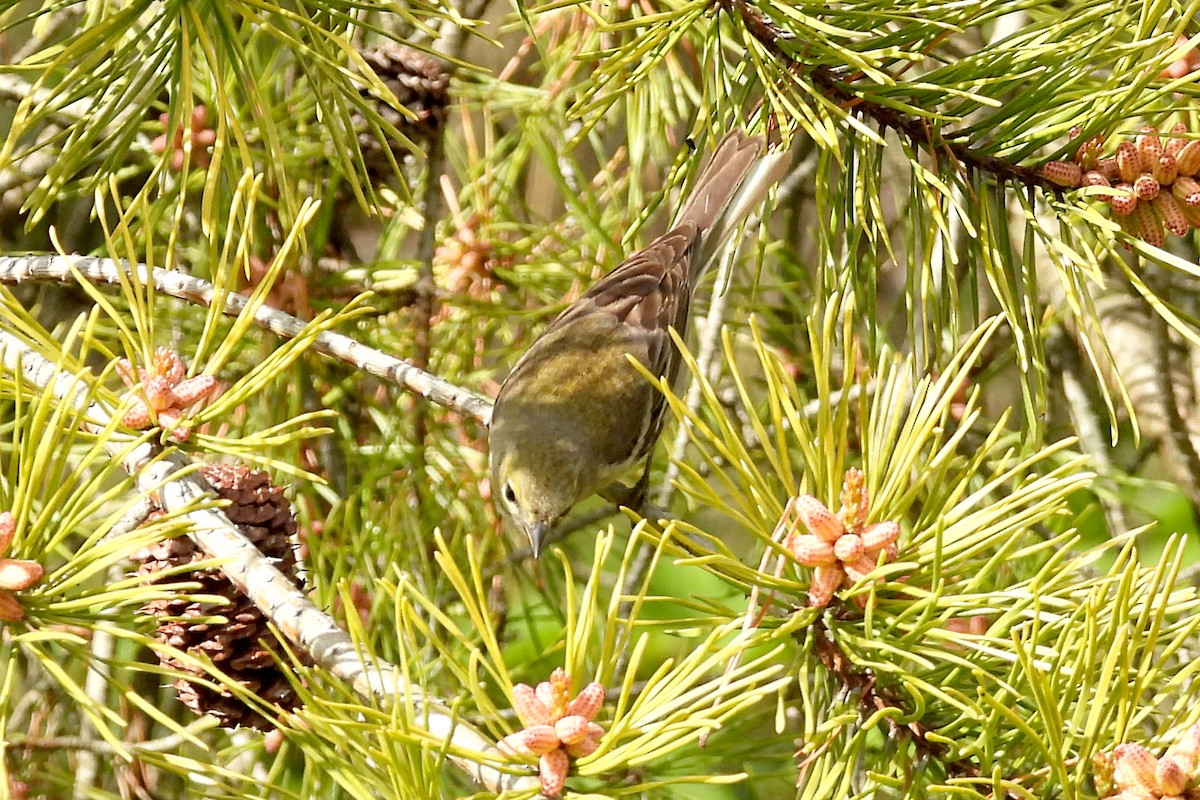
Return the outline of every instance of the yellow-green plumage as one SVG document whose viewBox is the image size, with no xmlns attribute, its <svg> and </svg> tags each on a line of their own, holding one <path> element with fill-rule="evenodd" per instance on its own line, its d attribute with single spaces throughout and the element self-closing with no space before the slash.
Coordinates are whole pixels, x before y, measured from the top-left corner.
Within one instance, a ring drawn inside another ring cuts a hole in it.
<svg viewBox="0 0 1200 800">
<path fill-rule="evenodd" d="M 655 374 L 674 380 L 679 360 L 667 329 L 685 332 L 694 284 L 734 230 L 786 167 L 785 154 L 762 155 L 763 139 L 735 131 L 723 139 L 700 175 L 673 228 L 614 269 L 565 310 L 519 360 L 501 388 L 494 407 L 489 435 L 493 493 L 503 516 L 526 532 L 536 555 L 549 528 L 581 500 L 605 488 L 651 452 L 661 430 L 666 401 L 628 361 L 627 354 Z"/>
</svg>

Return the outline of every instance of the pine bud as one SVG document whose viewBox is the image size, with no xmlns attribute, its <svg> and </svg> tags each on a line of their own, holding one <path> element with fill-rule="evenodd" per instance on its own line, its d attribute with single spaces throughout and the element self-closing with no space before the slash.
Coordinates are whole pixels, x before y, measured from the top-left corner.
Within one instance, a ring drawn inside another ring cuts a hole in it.
<svg viewBox="0 0 1200 800">
<path fill-rule="evenodd" d="M 820 539 L 816 535 L 807 534 L 794 537 L 791 546 L 791 551 L 798 562 L 806 566 L 820 566 L 835 564 L 838 558 L 835 553 L 834 545 Z"/>
<path fill-rule="evenodd" d="M 1092 170 L 1084 173 L 1080 184 L 1085 187 L 1094 186 L 1111 187 L 1109 179 L 1102 173 L 1097 170 Z"/>
<path fill-rule="evenodd" d="M 558 747 L 560 742 L 554 726 L 549 724 L 530 726 L 515 734 L 523 746 L 523 750 L 518 750 L 523 754 L 540 755 Z"/>
<path fill-rule="evenodd" d="M 1164 795 L 1180 795 L 1189 783 L 1190 777 L 1175 760 L 1163 757 L 1158 760 L 1155 772 L 1159 791 Z"/>
<path fill-rule="evenodd" d="M 172 391 L 172 384 L 166 376 L 148 376 L 142 385 L 148 405 L 157 412 L 172 406 L 174 399 Z"/>
<path fill-rule="evenodd" d="M 1135 140 L 1138 149 L 1143 172 L 1150 172 L 1163 154 L 1163 148 L 1157 130 L 1151 126 L 1143 126 Z"/>
<path fill-rule="evenodd" d="M 556 667 L 551 674 L 549 680 L 553 692 L 556 699 L 554 705 L 551 707 L 552 715 L 556 710 L 560 717 L 569 697 L 571 680 L 569 674 L 561 667 Z"/>
<path fill-rule="evenodd" d="M 1194 206 L 1200 205 L 1200 182 L 1191 177 L 1185 176 L 1178 176 L 1172 185 L 1172 193 L 1180 200 L 1186 204 Z"/>
<path fill-rule="evenodd" d="M 547 709 L 549 713 L 549 717 L 552 721 L 556 716 L 555 712 L 558 699 L 557 693 L 552 685 L 549 681 L 542 681 L 536 687 L 535 692 L 537 697 Z"/>
<path fill-rule="evenodd" d="M 1163 152 L 1176 157 L 1189 140 L 1179 135 L 1188 131 L 1186 124 L 1178 122 L 1171 127 L 1170 132 L 1175 135 L 1171 136 L 1166 143 Z"/>
<path fill-rule="evenodd" d="M 899 525 L 891 520 L 872 524 L 865 529 L 861 535 L 864 547 L 869 552 L 878 550 L 897 541 L 900 533 Z"/>
<path fill-rule="evenodd" d="M 1111 182 L 1115 181 L 1120 178 L 1120 173 L 1116 157 L 1109 156 L 1098 160 L 1095 169 Z"/>
<path fill-rule="evenodd" d="M 1190 226 L 1179 201 L 1171 194 L 1165 192 L 1158 195 L 1152 203 L 1153 210 L 1158 214 L 1167 230 L 1178 237 L 1186 234 Z"/>
<path fill-rule="evenodd" d="M 845 532 L 842 521 L 819 500 L 811 495 L 802 495 L 797 497 L 794 506 L 796 513 L 809 531 L 823 541 L 832 543 Z"/>
<path fill-rule="evenodd" d="M 833 548 L 835 554 L 840 561 L 847 563 L 852 563 L 858 561 L 863 555 L 865 551 L 861 537 L 855 534 L 847 533 L 842 536 L 834 543 Z"/>
<path fill-rule="evenodd" d="M 17 622 L 24 618 L 24 610 L 16 598 L 6 592 L 0 591 L 0 622 Z"/>
<path fill-rule="evenodd" d="M 1160 184 L 1165 185 L 1171 184 L 1176 179 L 1177 173 L 1177 165 L 1176 160 L 1173 156 L 1163 153 L 1155 163 L 1152 173 L 1154 177 Z"/>
<path fill-rule="evenodd" d="M 525 756 L 532 755 L 528 750 L 524 742 L 524 730 L 522 730 L 504 737 L 498 741 L 497 748 L 500 753 L 510 756 Z"/>
<path fill-rule="evenodd" d="M 1076 151 L 1075 160 L 1085 171 L 1095 169 L 1098 160 L 1103 149 L 1105 140 L 1103 136 L 1096 135 L 1082 143 Z"/>
<path fill-rule="evenodd" d="M 580 715 L 567 715 L 554 723 L 554 730 L 559 740 L 564 744 L 576 744 L 584 739 L 588 729 L 589 720 Z"/>
<path fill-rule="evenodd" d="M 1195 228 L 1200 228 L 1200 206 L 1193 206 L 1184 204 L 1182 207 L 1190 225 Z"/>
<path fill-rule="evenodd" d="M 1053 161 L 1043 165 L 1041 169 L 1041 176 L 1057 185 L 1065 187 L 1078 187 L 1082 176 L 1082 169 L 1080 165 L 1074 162 L 1060 161 Z"/>
<path fill-rule="evenodd" d="M 583 688 L 574 699 L 566 705 L 566 715 L 579 715 L 589 721 L 595 718 L 603 703 L 605 695 L 603 684 L 594 681 Z"/>
<path fill-rule="evenodd" d="M 1131 215 L 1138 204 L 1138 199 L 1131 185 L 1126 183 L 1118 183 L 1114 188 L 1114 192 L 1109 202 L 1114 213 L 1119 216 L 1124 216 Z"/>
<path fill-rule="evenodd" d="M 1117 168 L 1121 179 L 1125 182 L 1133 184 L 1141 173 L 1140 159 L 1137 146 L 1130 142 L 1126 141 L 1119 144 L 1116 153 Z"/>
<path fill-rule="evenodd" d="M 808 592 L 810 606 L 819 608 L 826 607 L 844 579 L 845 574 L 840 566 L 824 566 L 815 568 Z"/>
<path fill-rule="evenodd" d="M 1138 225 L 1139 238 L 1156 247 L 1161 247 L 1165 242 L 1165 234 L 1160 217 L 1149 203 L 1139 203 L 1134 210 L 1133 215 Z"/>
<path fill-rule="evenodd" d="M 1150 174 L 1143 173 L 1137 177 L 1133 185 L 1135 194 L 1137 194 L 1139 200 L 1146 201 L 1153 200 L 1159 193 L 1161 187 L 1158 181 Z"/>
<path fill-rule="evenodd" d="M 541 725 L 550 723 L 551 717 L 549 710 L 546 706 L 537 696 L 533 688 L 522 683 L 513 686 L 513 707 L 522 723 L 527 726 Z"/>
<path fill-rule="evenodd" d="M 1124 233 L 1129 236 L 1135 238 L 1140 238 L 1140 230 L 1136 218 L 1132 214 L 1128 215 L 1114 215 L 1113 219 L 1116 221 Z M 1130 244 L 1126 243 L 1124 245 L 1127 249 L 1131 249 Z"/>
<path fill-rule="evenodd" d="M 865 482 L 865 477 L 862 471 L 856 467 L 850 467 L 844 474 L 842 491 L 840 497 L 842 505 L 838 515 L 848 527 L 856 531 L 861 529 L 865 525 L 867 516 L 869 512 L 869 495 Z"/>
<path fill-rule="evenodd" d="M 1151 790 L 1136 789 L 1127 791 L 1119 795 L 1115 800 L 1200 800 L 1200 798 L 1194 797 L 1186 797 L 1182 795 L 1173 795 L 1159 794 Z"/>
<path fill-rule="evenodd" d="M 0 512 L 0 555 L 3 555 L 8 549 L 15 535 L 15 520 L 10 511 Z"/>
<path fill-rule="evenodd" d="M 1200 168 L 1200 139 L 1190 141 L 1184 146 L 1176 157 L 1178 173 L 1189 177 L 1194 176 Z"/>
<path fill-rule="evenodd" d="M 1101 795 L 1106 797 L 1111 794 L 1113 787 L 1114 754 L 1110 751 L 1094 751 L 1092 758 L 1092 771 L 1094 784 Z"/>
<path fill-rule="evenodd" d="M 844 570 L 849 579 L 856 582 L 863 579 L 876 568 L 877 563 L 877 559 L 868 555 L 864 554 L 857 561 L 853 562 L 844 563 Z"/>
<path fill-rule="evenodd" d="M 133 408 L 122 417 L 122 424 L 135 430 L 141 430 L 150 427 L 152 419 L 148 409 L 144 403 L 136 403 Z"/>
<path fill-rule="evenodd" d="M 1177 741 L 1169 747 L 1164 757 L 1171 759 L 1181 766 L 1184 772 L 1190 775 L 1194 773 L 1200 765 L 1200 723 L 1196 723 L 1187 729 Z"/>
<path fill-rule="evenodd" d="M 602 728 L 594 723 L 590 723 L 587 731 L 584 737 L 579 743 L 572 745 L 567 745 L 566 750 L 569 755 L 576 758 L 580 758 L 594 753 L 598 748 L 600 740 L 604 732 Z"/>
<path fill-rule="evenodd" d="M 567 753 L 560 749 L 555 749 L 540 756 L 539 766 L 542 794 L 549 798 L 559 797 L 565 787 L 565 782 L 569 768 L 569 762 Z"/>
<path fill-rule="evenodd" d="M 0 590 L 19 591 L 28 588 L 41 580 L 44 570 L 41 564 L 30 560 L 0 559 Z"/>
<path fill-rule="evenodd" d="M 1151 753 L 1139 744 L 1119 744 L 1114 751 L 1115 758 L 1113 780 L 1121 790 L 1147 789 L 1152 791 L 1157 789 L 1156 760 Z"/>
<path fill-rule="evenodd" d="M 213 375 L 198 375 L 188 380 L 179 382 L 170 390 L 176 406 L 180 408 L 185 408 L 192 405 L 202 398 L 214 392 L 218 387 L 219 381 Z"/>
</svg>

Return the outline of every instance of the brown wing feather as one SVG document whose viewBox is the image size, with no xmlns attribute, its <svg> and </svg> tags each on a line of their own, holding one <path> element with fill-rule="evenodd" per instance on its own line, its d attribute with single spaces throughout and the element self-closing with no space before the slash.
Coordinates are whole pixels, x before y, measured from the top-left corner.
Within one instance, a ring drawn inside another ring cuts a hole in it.
<svg viewBox="0 0 1200 800">
<path fill-rule="evenodd" d="M 548 331 L 568 322 L 574 317 L 597 310 L 603 310 L 630 324 L 654 328 L 663 328 L 676 323 L 677 315 L 673 298 L 678 296 L 680 289 L 687 289 L 689 249 L 696 238 L 696 228 L 691 225 L 683 225 L 669 231 L 641 250 L 633 254 L 594 284 L 585 294 L 566 309 L 548 327 Z"/>
<path fill-rule="evenodd" d="M 733 131 L 722 140 L 701 169 L 684 206 L 678 216 L 678 225 L 691 223 L 702 235 L 712 228 L 725 211 L 750 170 L 760 158 L 764 140 L 761 136 L 749 136 L 741 131 Z"/>
<path fill-rule="evenodd" d="M 599 312 L 626 324 L 625 333 L 635 331 L 644 344 L 644 366 L 653 374 L 673 383 L 678 373 L 680 359 L 668 332 L 671 326 L 682 334 L 686 331 L 691 293 L 690 281 L 692 248 L 697 239 L 697 229 L 690 223 L 684 223 L 661 236 L 644 249 L 635 253 L 594 284 L 586 293 L 567 308 L 548 326 L 543 336 L 550 337 L 554 331 L 588 315 Z M 651 404 L 639 437 L 630 441 L 634 452 L 627 454 L 635 460 L 642 458 L 653 448 L 664 421 L 665 404 L 657 394 L 657 401 Z"/>
<path fill-rule="evenodd" d="M 642 250 L 633 254 L 590 288 L 580 299 L 570 305 L 547 329 L 547 333 L 581 315 L 600 309 L 634 326 L 665 333 L 669 325 L 684 332 L 693 281 L 705 265 L 696 263 L 697 247 L 701 239 L 718 220 L 761 154 L 763 138 L 734 130 L 723 139 L 702 168 L 674 227 Z M 646 365 L 654 370 L 659 365 Z"/>
</svg>

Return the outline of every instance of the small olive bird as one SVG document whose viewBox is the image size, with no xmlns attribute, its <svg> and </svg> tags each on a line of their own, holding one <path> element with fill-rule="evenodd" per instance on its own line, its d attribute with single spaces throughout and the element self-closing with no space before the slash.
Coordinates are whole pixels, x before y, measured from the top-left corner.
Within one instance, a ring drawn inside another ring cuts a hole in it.
<svg viewBox="0 0 1200 800">
<path fill-rule="evenodd" d="M 672 229 L 629 257 L 568 306 L 546 329 L 518 361 L 500 389 L 493 408 L 489 434 L 492 489 L 503 516 L 526 533 L 536 558 L 551 527 L 581 500 L 610 486 L 639 460 L 649 457 L 662 430 L 666 408 L 665 398 L 627 360 L 631 356 L 652 374 L 674 382 L 681 359 L 667 328 L 685 335 L 692 292 L 707 267 L 714 261 L 736 229 L 788 167 L 787 152 L 764 153 L 764 138 L 734 131 L 723 138 L 702 170 Z M 649 463 L 641 479 L 624 497 L 644 500 Z"/>
</svg>

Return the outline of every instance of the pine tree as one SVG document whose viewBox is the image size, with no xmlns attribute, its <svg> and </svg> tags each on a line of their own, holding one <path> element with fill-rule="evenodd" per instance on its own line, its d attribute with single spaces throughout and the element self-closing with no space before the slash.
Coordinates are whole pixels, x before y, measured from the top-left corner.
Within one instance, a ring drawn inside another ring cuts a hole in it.
<svg viewBox="0 0 1200 800">
<path fill-rule="evenodd" d="M 2 4 L 0 185 L 0 798 L 242 798 L 643 797 L 652 798 L 1200 798 L 1197 518 L 1200 495 L 1200 301 L 1197 6 L 1164 2 L 795 3 L 790 0 L 507 4 L 484 1 Z M 499 379 L 564 303 L 666 227 L 708 149 L 734 127 L 765 133 L 793 166 L 696 298 L 680 383 L 645 374 L 667 397 L 672 419 L 654 457 L 650 503 L 622 511 L 596 497 L 576 509 L 538 562 L 496 516 L 487 477 L 486 424 Z"/>
</svg>

